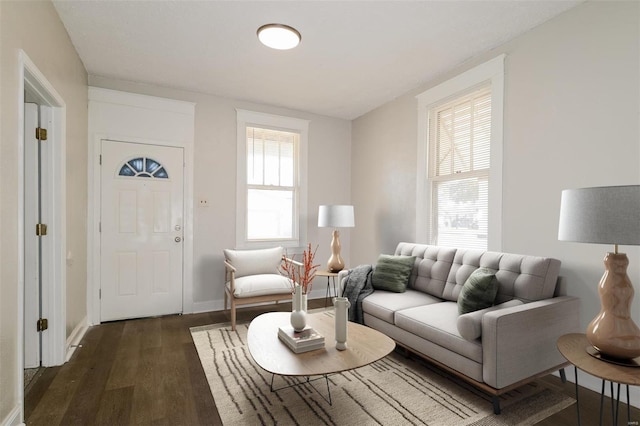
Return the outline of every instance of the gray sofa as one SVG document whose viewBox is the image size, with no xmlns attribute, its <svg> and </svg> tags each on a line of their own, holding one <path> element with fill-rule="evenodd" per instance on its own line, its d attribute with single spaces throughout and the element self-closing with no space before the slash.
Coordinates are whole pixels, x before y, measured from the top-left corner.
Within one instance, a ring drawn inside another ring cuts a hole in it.
<svg viewBox="0 0 640 426">
<path fill-rule="evenodd" d="M 499 396 L 537 377 L 560 370 L 563 380 L 566 361 L 555 347 L 558 337 L 564 334 L 579 331 L 579 299 L 566 295 L 562 283 L 559 279 L 560 261 L 556 259 L 494 252 L 448 248 L 401 242 L 396 249 L 394 255 L 412 256 L 416 258 L 406 291 L 401 293 L 377 290 L 362 300 L 364 323 L 394 339 L 398 344 L 458 376 L 492 395 L 495 414 L 500 413 Z M 485 267 L 496 271 L 495 276 L 500 284 L 493 307 L 461 315 L 458 314 L 457 299 L 467 278 L 479 267 Z M 347 271 L 342 271 L 340 282 L 344 287 Z"/>
</svg>

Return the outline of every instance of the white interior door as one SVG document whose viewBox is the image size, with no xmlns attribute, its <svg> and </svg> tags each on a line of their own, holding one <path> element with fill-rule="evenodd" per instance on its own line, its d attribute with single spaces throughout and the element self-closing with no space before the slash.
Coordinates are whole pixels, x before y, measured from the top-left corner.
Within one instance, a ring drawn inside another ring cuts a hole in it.
<svg viewBox="0 0 640 426">
<path fill-rule="evenodd" d="M 183 276 L 183 191 L 184 153 L 182 148 L 106 140 L 102 140 L 101 145 L 101 300 L 101 321 L 162 315 L 182 312 Z"/>
<path fill-rule="evenodd" d="M 41 356 L 40 334 L 37 330 L 36 325 L 39 318 L 41 309 L 40 288 L 41 267 L 39 238 L 35 233 L 36 225 L 39 221 L 40 192 L 39 187 L 39 165 L 38 142 L 35 129 L 39 126 L 38 111 L 38 105 L 34 103 L 25 103 L 24 134 L 24 199 L 24 270 L 24 368 L 34 368 L 40 366 Z"/>
</svg>

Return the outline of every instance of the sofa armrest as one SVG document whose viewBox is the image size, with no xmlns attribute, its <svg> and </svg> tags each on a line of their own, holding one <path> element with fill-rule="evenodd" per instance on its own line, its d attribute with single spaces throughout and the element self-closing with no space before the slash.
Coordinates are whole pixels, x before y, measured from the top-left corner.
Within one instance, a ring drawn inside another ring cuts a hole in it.
<svg viewBox="0 0 640 426">
<path fill-rule="evenodd" d="M 534 302 L 506 309 L 489 312 L 482 317 L 483 381 L 497 390 L 565 364 L 566 360 L 559 352 L 556 345 L 557 339 L 562 335 L 579 331 L 580 327 L 580 300 L 572 296 L 561 296 Z"/>
<path fill-rule="evenodd" d="M 227 281 L 228 282 L 230 283 L 229 286 L 230 294 L 234 294 L 235 290 L 235 276 L 236 268 L 229 262 L 225 259 L 224 261 L 225 269 L 225 285 Z"/>
</svg>

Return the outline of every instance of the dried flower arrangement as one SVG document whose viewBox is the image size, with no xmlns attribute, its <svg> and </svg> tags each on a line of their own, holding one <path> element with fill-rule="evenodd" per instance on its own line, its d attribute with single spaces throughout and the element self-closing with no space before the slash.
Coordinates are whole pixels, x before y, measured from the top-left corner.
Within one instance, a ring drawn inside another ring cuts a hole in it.
<svg viewBox="0 0 640 426">
<path fill-rule="evenodd" d="M 285 254 L 284 262 L 281 267 L 282 272 L 292 281 L 292 292 L 295 292 L 295 283 L 299 284 L 302 289 L 303 294 L 307 294 L 311 291 L 312 283 L 317 269 L 319 265 L 313 263 L 316 254 L 317 248 L 313 251 L 311 249 L 311 245 L 309 242 L 307 249 L 303 251 L 302 263 L 295 261 L 295 256 L 289 257 Z"/>
</svg>

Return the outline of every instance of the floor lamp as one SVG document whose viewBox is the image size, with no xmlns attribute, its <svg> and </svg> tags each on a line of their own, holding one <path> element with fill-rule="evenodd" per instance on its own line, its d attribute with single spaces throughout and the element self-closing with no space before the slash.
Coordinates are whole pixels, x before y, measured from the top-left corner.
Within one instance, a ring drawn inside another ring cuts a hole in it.
<svg viewBox="0 0 640 426">
<path fill-rule="evenodd" d="M 614 251 L 607 253 L 604 259 L 605 272 L 600 281 L 598 288 L 601 304 L 601 311 L 589 324 L 586 335 L 593 348 L 586 348 L 589 353 L 604 360 L 625 365 L 640 366 L 640 330 L 631 317 L 631 306 L 634 296 L 634 290 L 627 273 L 628 259 L 626 254 L 618 252 L 618 245 L 640 245 L 640 185 L 599 187 L 566 190 L 562 191 L 558 240 L 587 243 L 614 244 Z"/>
<path fill-rule="evenodd" d="M 332 233 L 331 250 L 332 254 L 328 261 L 327 266 L 328 271 L 333 272 L 338 272 L 345 268 L 345 264 L 340 254 L 341 248 L 339 237 L 339 232 L 336 228 L 355 227 L 354 218 L 354 208 L 350 205 L 320 205 L 318 213 L 318 227 L 330 227 L 334 228 L 333 235 Z"/>
</svg>

